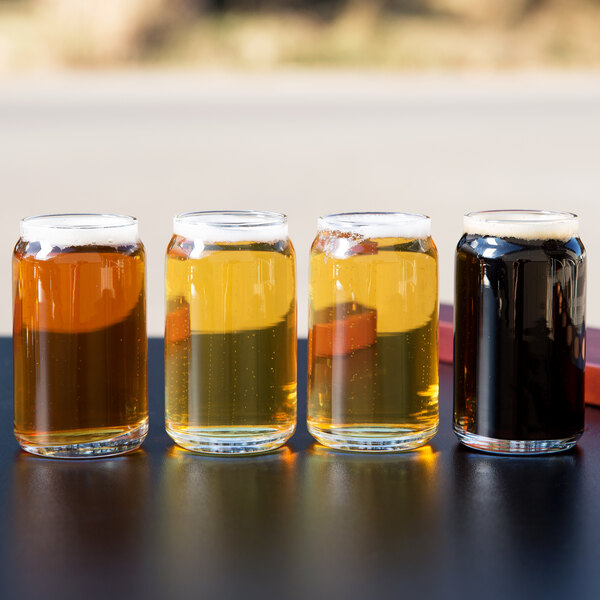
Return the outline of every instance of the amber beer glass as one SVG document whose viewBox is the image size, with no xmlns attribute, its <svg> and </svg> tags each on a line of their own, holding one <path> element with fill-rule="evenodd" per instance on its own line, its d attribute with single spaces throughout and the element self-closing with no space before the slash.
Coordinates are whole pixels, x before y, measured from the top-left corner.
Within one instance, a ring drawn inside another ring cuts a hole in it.
<svg viewBox="0 0 600 600">
<path fill-rule="evenodd" d="M 424 444 L 435 435 L 438 425 L 438 276 L 436 247 L 430 235 L 430 219 L 422 215 L 406 213 L 352 213 L 332 215 L 320 219 L 310 259 L 309 367 L 308 386 L 308 428 L 312 435 L 324 445 L 343 450 L 372 451 L 395 451 L 412 449 Z"/>
<path fill-rule="evenodd" d="M 65 214 L 30 217 L 20 221 L 21 236 L 13 251 L 14 314 L 13 325 L 15 435 L 22 448 L 34 454 L 65 458 L 97 457 L 122 453 L 139 447 L 147 433 L 146 361 L 147 355 L 144 248 L 138 237 L 138 223 L 133 217 L 98 214 Z"/>
<path fill-rule="evenodd" d="M 268 451 L 282 445 L 294 432 L 296 421 L 296 301 L 295 252 L 289 239 L 286 216 L 275 213 L 248 211 L 186 213 L 174 218 L 174 234 L 167 249 L 166 264 L 166 321 L 165 338 L 166 430 L 175 442 L 187 449 L 207 453 L 251 453 Z"/>
<path fill-rule="evenodd" d="M 464 234 L 458 243 L 456 259 L 454 430 L 463 444 L 477 449 L 499 453 L 537 454 L 571 449 L 583 432 L 584 416 L 586 253 L 578 234 L 578 217 L 570 213 L 526 210 L 472 212 L 464 217 Z"/>
</svg>

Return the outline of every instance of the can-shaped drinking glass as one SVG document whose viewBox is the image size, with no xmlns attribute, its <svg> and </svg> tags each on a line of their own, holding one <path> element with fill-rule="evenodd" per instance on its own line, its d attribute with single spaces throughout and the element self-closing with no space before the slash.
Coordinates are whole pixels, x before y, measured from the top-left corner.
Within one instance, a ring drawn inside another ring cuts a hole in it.
<svg viewBox="0 0 600 600">
<path fill-rule="evenodd" d="M 64 458 L 96 457 L 123 453 L 137 448 L 146 436 L 148 425 L 147 394 L 147 345 L 145 299 L 145 251 L 138 236 L 138 220 L 127 216 L 104 214 L 61 214 L 24 218 L 20 225 L 21 235 L 14 249 L 13 261 L 14 314 L 13 319 L 14 389 L 14 425 L 16 437 L 22 448 L 34 454 Z"/>
<path fill-rule="evenodd" d="M 296 423 L 296 296 L 295 253 L 288 235 L 287 217 L 278 213 L 251 211 L 219 211 L 181 214 L 174 219 L 174 234 L 167 249 L 166 262 L 166 315 L 165 344 L 166 430 L 176 443 L 187 449 L 199 452 L 236 454 L 263 452 L 279 447 L 293 434 Z"/>
<path fill-rule="evenodd" d="M 578 234 L 578 217 L 572 213 L 532 210 L 499 210 L 470 213 L 464 217 L 464 234 L 458 243 L 456 262 L 454 361 L 455 366 L 454 401 L 454 430 L 463 444 L 488 452 L 530 454 L 561 451 L 572 447 L 583 432 L 584 420 L 585 320 L 586 290 L 586 253 Z"/>
<path fill-rule="evenodd" d="M 430 234 L 430 219 L 424 215 L 407 213 L 346 213 L 319 218 L 317 235 L 311 249 L 310 270 L 308 429 L 321 444 L 337 449 L 363 451 L 396 451 L 413 449 L 424 444 L 435 435 L 438 427 L 438 281 L 437 250 Z"/>
</svg>

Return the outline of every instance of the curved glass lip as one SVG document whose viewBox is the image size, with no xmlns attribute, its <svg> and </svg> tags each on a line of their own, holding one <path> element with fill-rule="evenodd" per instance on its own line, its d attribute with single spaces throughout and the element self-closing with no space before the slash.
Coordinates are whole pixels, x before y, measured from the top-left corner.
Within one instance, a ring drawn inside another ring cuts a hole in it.
<svg viewBox="0 0 600 600">
<path fill-rule="evenodd" d="M 25 226 L 48 229 L 58 229 L 62 230 L 81 229 L 108 229 L 125 227 L 129 227 L 138 223 L 138 219 L 134 217 L 126 215 L 113 213 L 51 213 L 40 215 L 29 216 L 21 219 L 21 224 Z M 91 222 L 95 219 L 99 219 L 97 223 Z M 81 219 L 82 222 L 77 223 L 77 219 Z M 59 222 L 62 218 L 66 222 Z M 69 223 L 70 218 L 74 221 Z M 58 222 L 52 223 L 53 219 Z"/>
<path fill-rule="evenodd" d="M 346 234 L 352 234 L 366 238 L 387 238 L 391 237 L 404 238 L 428 238 L 431 234 L 431 218 L 425 214 L 410 212 L 394 212 L 369 211 L 365 212 L 353 212 L 335 213 L 318 218 L 318 230 L 338 232 Z"/>
<path fill-rule="evenodd" d="M 566 211 L 558 211 L 538 209 L 499 209 L 495 210 L 486 210 L 469 212 L 464 215 L 465 219 L 472 219 L 480 222 L 493 223 L 515 223 L 524 224 L 531 223 L 537 225 L 544 223 L 560 223 L 578 220 L 578 215 L 574 213 Z"/>
<path fill-rule="evenodd" d="M 104 213 L 57 213 L 26 217 L 20 221 L 20 239 L 26 242 L 37 242 L 54 247 L 69 247 L 93 245 L 103 245 L 115 247 L 139 244 L 138 231 L 138 220 L 134 217 L 125 215 Z"/>
<path fill-rule="evenodd" d="M 213 211 L 194 211 L 181 213 L 174 217 L 174 223 L 189 226 L 197 225 L 201 227 L 226 228 L 247 228 L 271 226 L 277 226 L 287 223 L 287 217 L 285 214 L 268 211 L 246 210 L 215 210 Z"/>
<path fill-rule="evenodd" d="M 220 210 L 216 211 L 198 211 L 182 213 L 173 218 L 173 231 L 174 235 L 204 243 L 274 242 L 288 238 L 288 228 L 287 215 L 280 213 L 267 211 L 247 210 Z"/>
<path fill-rule="evenodd" d="M 367 227 L 373 225 L 389 225 L 395 223 L 405 223 L 415 221 L 431 220 L 429 216 L 420 213 L 389 211 L 358 211 L 356 212 L 351 212 L 335 213 L 319 217 L 319 221 L 325 224 L 337 226 Z"/>
<path fill-rule="evenodd" d="M 579 219 L 577 215 L 571 212 L 533 209 L 500 209 L 471 212 L 464 215 L 463 221 L 465 234 L 501 238 L 511 238 L 527 240 L 568 240 L 579 235 Z"/>
</svg>

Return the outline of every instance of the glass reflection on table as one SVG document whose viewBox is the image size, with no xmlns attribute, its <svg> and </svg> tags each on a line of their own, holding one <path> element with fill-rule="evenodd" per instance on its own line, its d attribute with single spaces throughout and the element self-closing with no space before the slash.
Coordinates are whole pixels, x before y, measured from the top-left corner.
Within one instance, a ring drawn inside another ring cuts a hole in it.
<svg viewBox="0 0 600 600">
<path fill-rule="evenodd" d="M 31 577 L 11 583 L 23 596 L 64 597 L 68 595 L 87 597 L 90 578 L 97 582 L 93 591 L 98 595 L 139 590 L 139 576 L 132 567 L 132 558 L 144 551 L 145 539 L 144 525 L 149 506 L 149 467 L 147 457 L 142 449 L 129 454 L 108 459 L 80 460 L 55 460 L 31 456 L 23 452 L 16 454 L 13 470 L 13 493 L 11 505 L 13 537 L 17 542 L 11 559 L 28 564 Z M 119 575 L 108 580 L 104 575 L 108 570 Z M 24 572 L 22 566 L 14 572 Z"/>
<path fill-rule="evenodd" d="M 217 457 L 194 454 L 172 445 L 163 462 L 160 487 L 160 533 L 157 542 L 164 552 L 163 585 L 167 589 L 192 592 L 197 595 L 218 593 L 228 595 L 244 594 L 249 587 L 260 587 L 265 597 L 285 594 L 289 581 L 288 570 L 293 562 L 293 541 L 290 536 L 296 508 L 297 454 L 286 447 L 267 454 L 241 457 Z M 189 579 L 190 572 L 201 586 L 193 590 L 181 590 L 182 582 Z"/>
<path fill-rule="evenodd" d="M 530 597 L 544 597 L 562 595 L 566 597 L 575 594 L 578 583 L 577 570 L 580 566 L 570 558 L 576 555 L 574 549 L 581 545 L 584 525 L 580 518 L 582 503 L 582 451 L 576 448 L 568 452 L 545 456 L 508 457 L 481 453 L 457 446 L 452 457 L 454 475 L 451 479 L 454 490 L 451 500 L 453 530 L 450 534 L 456 545 L 451 555 L 455 570 L 464 573 L 465 593 L 485 594 L 485 589 L 481 589 L 481 583 L 501 597 L 509 597 L 525 593 Z"/>
<path fill-rule="evenodd" d="M 440 516 L 439 455 L 430 444 L 413 452 L 392 454 L 362 454 L 333 451 L 315 443 L 308 451 L 303 466 L 303 513 L 300 527 L 302 542 L 309 564 L 311 586 L 322 594 L 336 595 L 341 591 L 369 593 L 369 587 L 375 579 L 389 590 L 419 593 L 435 590 L 426 567 L 431 564 L 439 545 L 435 533 Z"/>
</svg>

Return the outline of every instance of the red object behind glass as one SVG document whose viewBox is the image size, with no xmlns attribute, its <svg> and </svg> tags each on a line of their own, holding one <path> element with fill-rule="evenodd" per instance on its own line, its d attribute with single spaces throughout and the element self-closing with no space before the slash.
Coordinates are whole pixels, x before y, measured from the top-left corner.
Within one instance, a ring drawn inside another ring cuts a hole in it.
<svg viewBox="0 0 600 600">
<path fill-rule="evenodd" d="M 586 333 L 586 373 L 585 377 L 586 403 L 590 405 L 600 406 L 600 329 L 587 328 Z M 440 309 L 439 332 L 439 362 L 452 364 L 453 360 L 453 308 L 449 305 L 441 304 Z"/>
</svg>

